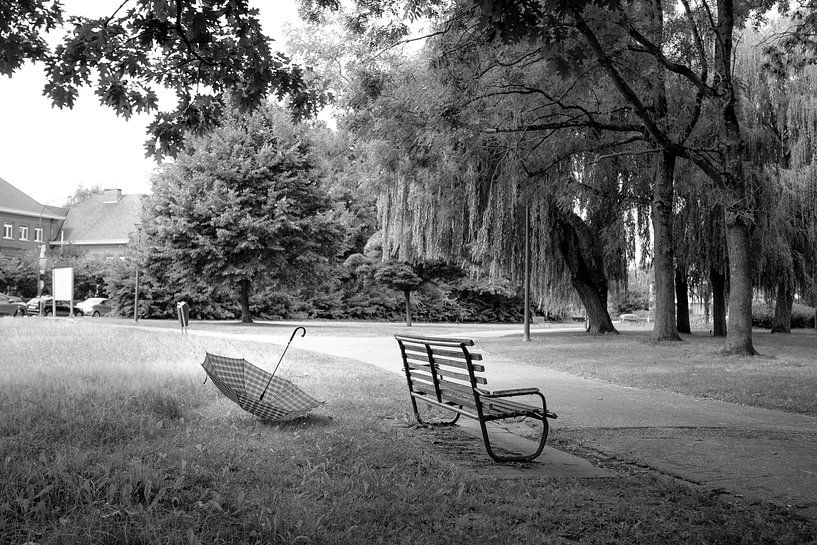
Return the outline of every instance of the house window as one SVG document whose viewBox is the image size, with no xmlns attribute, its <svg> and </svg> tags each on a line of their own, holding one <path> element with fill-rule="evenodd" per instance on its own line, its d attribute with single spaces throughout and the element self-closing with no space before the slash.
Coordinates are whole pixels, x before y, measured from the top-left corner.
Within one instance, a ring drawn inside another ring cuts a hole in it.
<svg viewBox="0 0 817 545">
<path fill-rule="evenodd" d="M 3 234 L 3 238 L 6 239 L 12 239 L 13 237 L 13 224 L 9 223 L 4 223 Z"/>
<path fill-rule="evenodd" d="M 19 239 L 25 241 L 29 240 L 29 229 L 27 225 L 21 225 L 19 228 Z"/>
<path fill-rule="evenodd" d="M 43 229 L 37 226 L 34 230 L 34 238 L 35 242 L 43 242 Z"/>
</svg>

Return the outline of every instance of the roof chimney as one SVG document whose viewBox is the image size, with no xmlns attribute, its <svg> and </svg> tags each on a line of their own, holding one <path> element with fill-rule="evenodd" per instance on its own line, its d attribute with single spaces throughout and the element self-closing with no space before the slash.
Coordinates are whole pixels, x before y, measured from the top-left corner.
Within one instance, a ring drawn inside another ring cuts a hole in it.
<svg viewBox="0 0 817 545">
<path fill-rule="evenodd" d="M 117 203 L 121 198 L 121 189 L 104 189 L 104 196 L 103 203 L 107 204 L 108 203 Z"/>
</svg>

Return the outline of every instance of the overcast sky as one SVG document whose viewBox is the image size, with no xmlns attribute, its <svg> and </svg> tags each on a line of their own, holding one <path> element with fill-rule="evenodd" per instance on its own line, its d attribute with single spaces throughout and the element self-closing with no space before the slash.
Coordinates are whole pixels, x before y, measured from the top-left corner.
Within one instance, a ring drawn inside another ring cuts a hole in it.
<svg viewBox="0 0 817 545">
<path fill-rule="evenodd" d="M 9 78 L 0 77 L 0 177 L 43 204 L 61 205 L 80 187 L 120 188 L 125 194 L 150 192 L 150 174 L 157 164 L 144 156 L 145 129 L 152 115 L 133 116 L 128 122 L 118 117 L 110 110 L 99 105 L 91 89 L 83 89 L 73 110 L 54 109 L 42 94 L 45 80 L 42 67 L 28 65 Z M 293 0 L 277 0 L 273 2 L 251 0 L 251 4 L 260 9 L 262 23 L 267 34 L 273 37 L 279 36 L 280 25 L 297 17 Z M 97 16 L 110 14 L 121 4 L 121 0 L 64 0 L 66 13 Z"/>
</svg>

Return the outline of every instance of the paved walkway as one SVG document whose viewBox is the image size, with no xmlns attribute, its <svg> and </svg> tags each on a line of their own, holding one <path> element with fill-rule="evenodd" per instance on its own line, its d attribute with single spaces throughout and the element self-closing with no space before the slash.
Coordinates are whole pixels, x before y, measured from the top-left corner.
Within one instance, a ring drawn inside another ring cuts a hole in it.
<svg viewBox="0 0 817 545">
<path fill-rule="evenodd" d="M 490 385 L 495 389 L 514 386 L 538 386 L 547 397 L 549 408 L 560 416 L 552 425 L 551 439 L 564 438 L 581 445 L 598 458 L 650 468 L 712 489 L 787 506 L 808 517 L 817 519 L 817 418 L 697 398 L 666 392 L 624 387 L 520 363 L 490 353 L 486 358 Z M 402 375 L 402 366 L 397 345 L 392 337 L 345 338 L 307 334 L 291 347 L 357 360 Z M 553 449 L 547 449 L 543 455 L 552 466 L 568 467 L 574 460 Z M 507 327 L 496 331 L 458 332 L 456 337 L 474 338 L 478 348 L 480 338 L 509 334 Z M 286 344 L 289 335 L 250 335 L 246 339 Z M 222 336 L 217 333 L 191 330 L 191 334 Z M 225 335 L 238 339 L 244 335 Z"/>
</svg>

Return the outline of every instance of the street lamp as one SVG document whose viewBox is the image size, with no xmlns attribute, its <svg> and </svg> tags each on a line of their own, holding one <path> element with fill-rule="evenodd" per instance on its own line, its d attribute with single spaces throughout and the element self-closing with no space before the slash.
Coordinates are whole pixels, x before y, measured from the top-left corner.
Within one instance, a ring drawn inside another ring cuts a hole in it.
<svg viewBox="0 0 817 545">
<path fill-rule="evenodd" d="M 525 214 L 525 244 L 524 251 L 525 255 L 524 272 L 524 327 L 523 342 L 530 342 L 530 323 L 531 319 L 530 312 L 530 289 L 531 271 L 530 262 L 531 258 L 530 237 L 530 208 L 526 203 Z"/>
<path fill-rule="evenodd" d="M 138 253 L 141 249 L 141 223 L 136 223 L 135 225 L 137 230 L 136 235 L 136 248 L 137 256 L 135 260 L 135 279 L 134 302 L 134 322 L 138 323 L 139 319 L 138 313 L 139 299 L 139 264 Z"/>
</svg>

